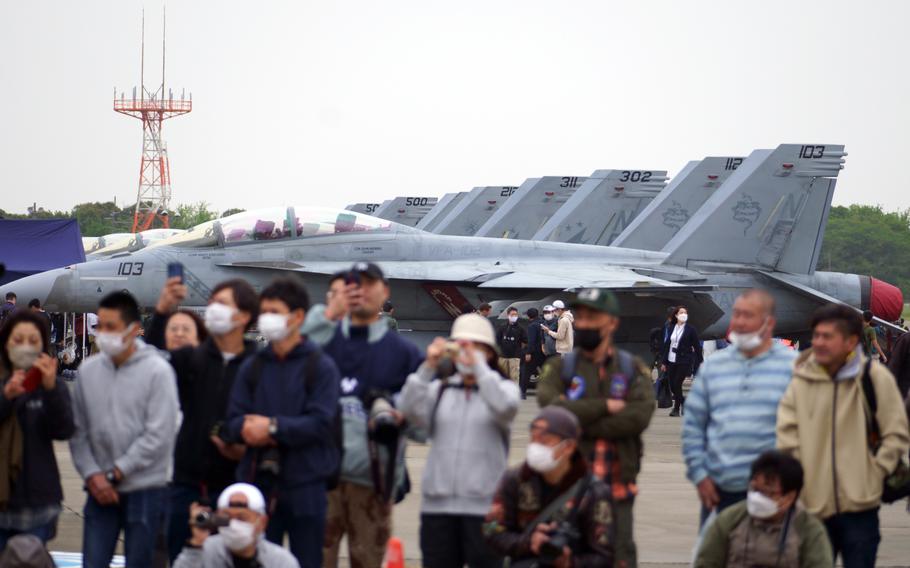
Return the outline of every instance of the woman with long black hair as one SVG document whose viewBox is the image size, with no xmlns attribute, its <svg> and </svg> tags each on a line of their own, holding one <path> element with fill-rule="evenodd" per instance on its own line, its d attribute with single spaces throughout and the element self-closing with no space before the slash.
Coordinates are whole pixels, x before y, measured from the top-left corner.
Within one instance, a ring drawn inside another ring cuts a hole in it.
<svg viewBox="0 0 910 568">
<path fill-rule="evenodd" d="M 688 312 L 684 306 L 677 306 L 672 318 L 673 323 L 666 337 L 663 349 L 661 370 L 666 372 L 666 376 L 674 399 L 674 406 L 669 416 L 676 417 L 681 416 L 684 411 L 683 383 L 686 377 L 694 374 L 702 360 L 702 348 L 698 334 L 694 326 L 688 323 Z"/>
</svg>

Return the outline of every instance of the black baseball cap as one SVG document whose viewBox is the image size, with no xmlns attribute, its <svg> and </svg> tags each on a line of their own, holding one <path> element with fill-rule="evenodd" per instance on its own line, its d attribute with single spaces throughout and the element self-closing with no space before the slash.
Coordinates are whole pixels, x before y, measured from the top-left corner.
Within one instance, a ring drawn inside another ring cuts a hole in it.
<svg viewBox="0 0 910 568">
<path fill-rule="evenodd" d="M 364 261 L 355 262 L 350 271 L 375 280 L 379 280 L 385 283 L 388 283 L 383 272 L 379 267 L 379 266 L 373 263 Z"/>
</svg>

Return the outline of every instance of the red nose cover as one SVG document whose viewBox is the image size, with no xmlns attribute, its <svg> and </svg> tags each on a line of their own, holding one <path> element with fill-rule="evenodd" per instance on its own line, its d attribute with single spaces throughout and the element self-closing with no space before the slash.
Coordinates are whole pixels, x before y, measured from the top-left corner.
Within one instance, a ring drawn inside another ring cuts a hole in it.
<svg viewBox="0 0 910 568">
<path fill-rule="evenodd" d="M 903 296 L 900 289 L 883 281 L 874 278 L 870 278 L 871 283 L 870 304 L 870 308 L 874 315 L 879 318 L 888 321 L 894 321 L 900 318 L 903 310 Z"/>
</svg>

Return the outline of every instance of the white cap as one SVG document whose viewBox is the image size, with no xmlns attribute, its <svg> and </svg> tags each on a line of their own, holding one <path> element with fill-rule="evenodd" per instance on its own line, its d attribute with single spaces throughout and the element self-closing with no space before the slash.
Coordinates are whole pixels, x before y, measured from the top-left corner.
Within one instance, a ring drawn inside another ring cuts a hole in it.
<svg viewBox="0 0 910 568">
<path fill-rule="evenodd" d="M 478 314 L 465 314 L 460 316 L 454 321 L 450 335 L 450 338 L 456 340 L 458 339 L 471 341 L 487 345 L 495 350 L 497 348 L 494 329 L 489 320 Z"/>
<path fill-rule="evenodd" d="M 565 305 L 563 301 L 561 300 L 557 300 L 553 302 L 553 307 L 556 309 L 565 309 Z"/>
<path fill-rule="evenodd" d="M 224 509 L 229 507 L 231 497 L 237 494 L 241 494 L 245 496 L 247 503 L 247 508 L 261 515 L 266 515 L 266 509 L 265 500 L 259 489 L 252 485 L 245 483 L 236 483 L 229 486 L 222 491 L 219 497 L 217 505 L 219 509 Z"/>
<path fill-rule="evenodd" d="M 551 305 L 546 305 L 543 307 L 543 311 L 546 312 L 550 312 L 554 311 L 555 308 Z"/>
</svg>

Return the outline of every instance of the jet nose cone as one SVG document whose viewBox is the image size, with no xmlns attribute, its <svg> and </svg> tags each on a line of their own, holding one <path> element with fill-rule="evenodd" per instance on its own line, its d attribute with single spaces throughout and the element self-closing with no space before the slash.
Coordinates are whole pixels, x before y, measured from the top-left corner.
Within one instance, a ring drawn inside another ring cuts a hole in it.
<svg viewBox="0 0 910 568">
<path fill-rule="evenodd" d="M 0 298 L 4 298 L 7 293 L 12 292 L 16 294 L 19 305 L 24 306 L 32 299 L 38 299 L 43 307 L 50 311 L 54 311 L 58 302 L 63 299 L 57 298 L 53 292 L 59 277 L 63 275 L 64 269 L 56 269 L 16 280 L 0 287 Z"/>
</svg>

